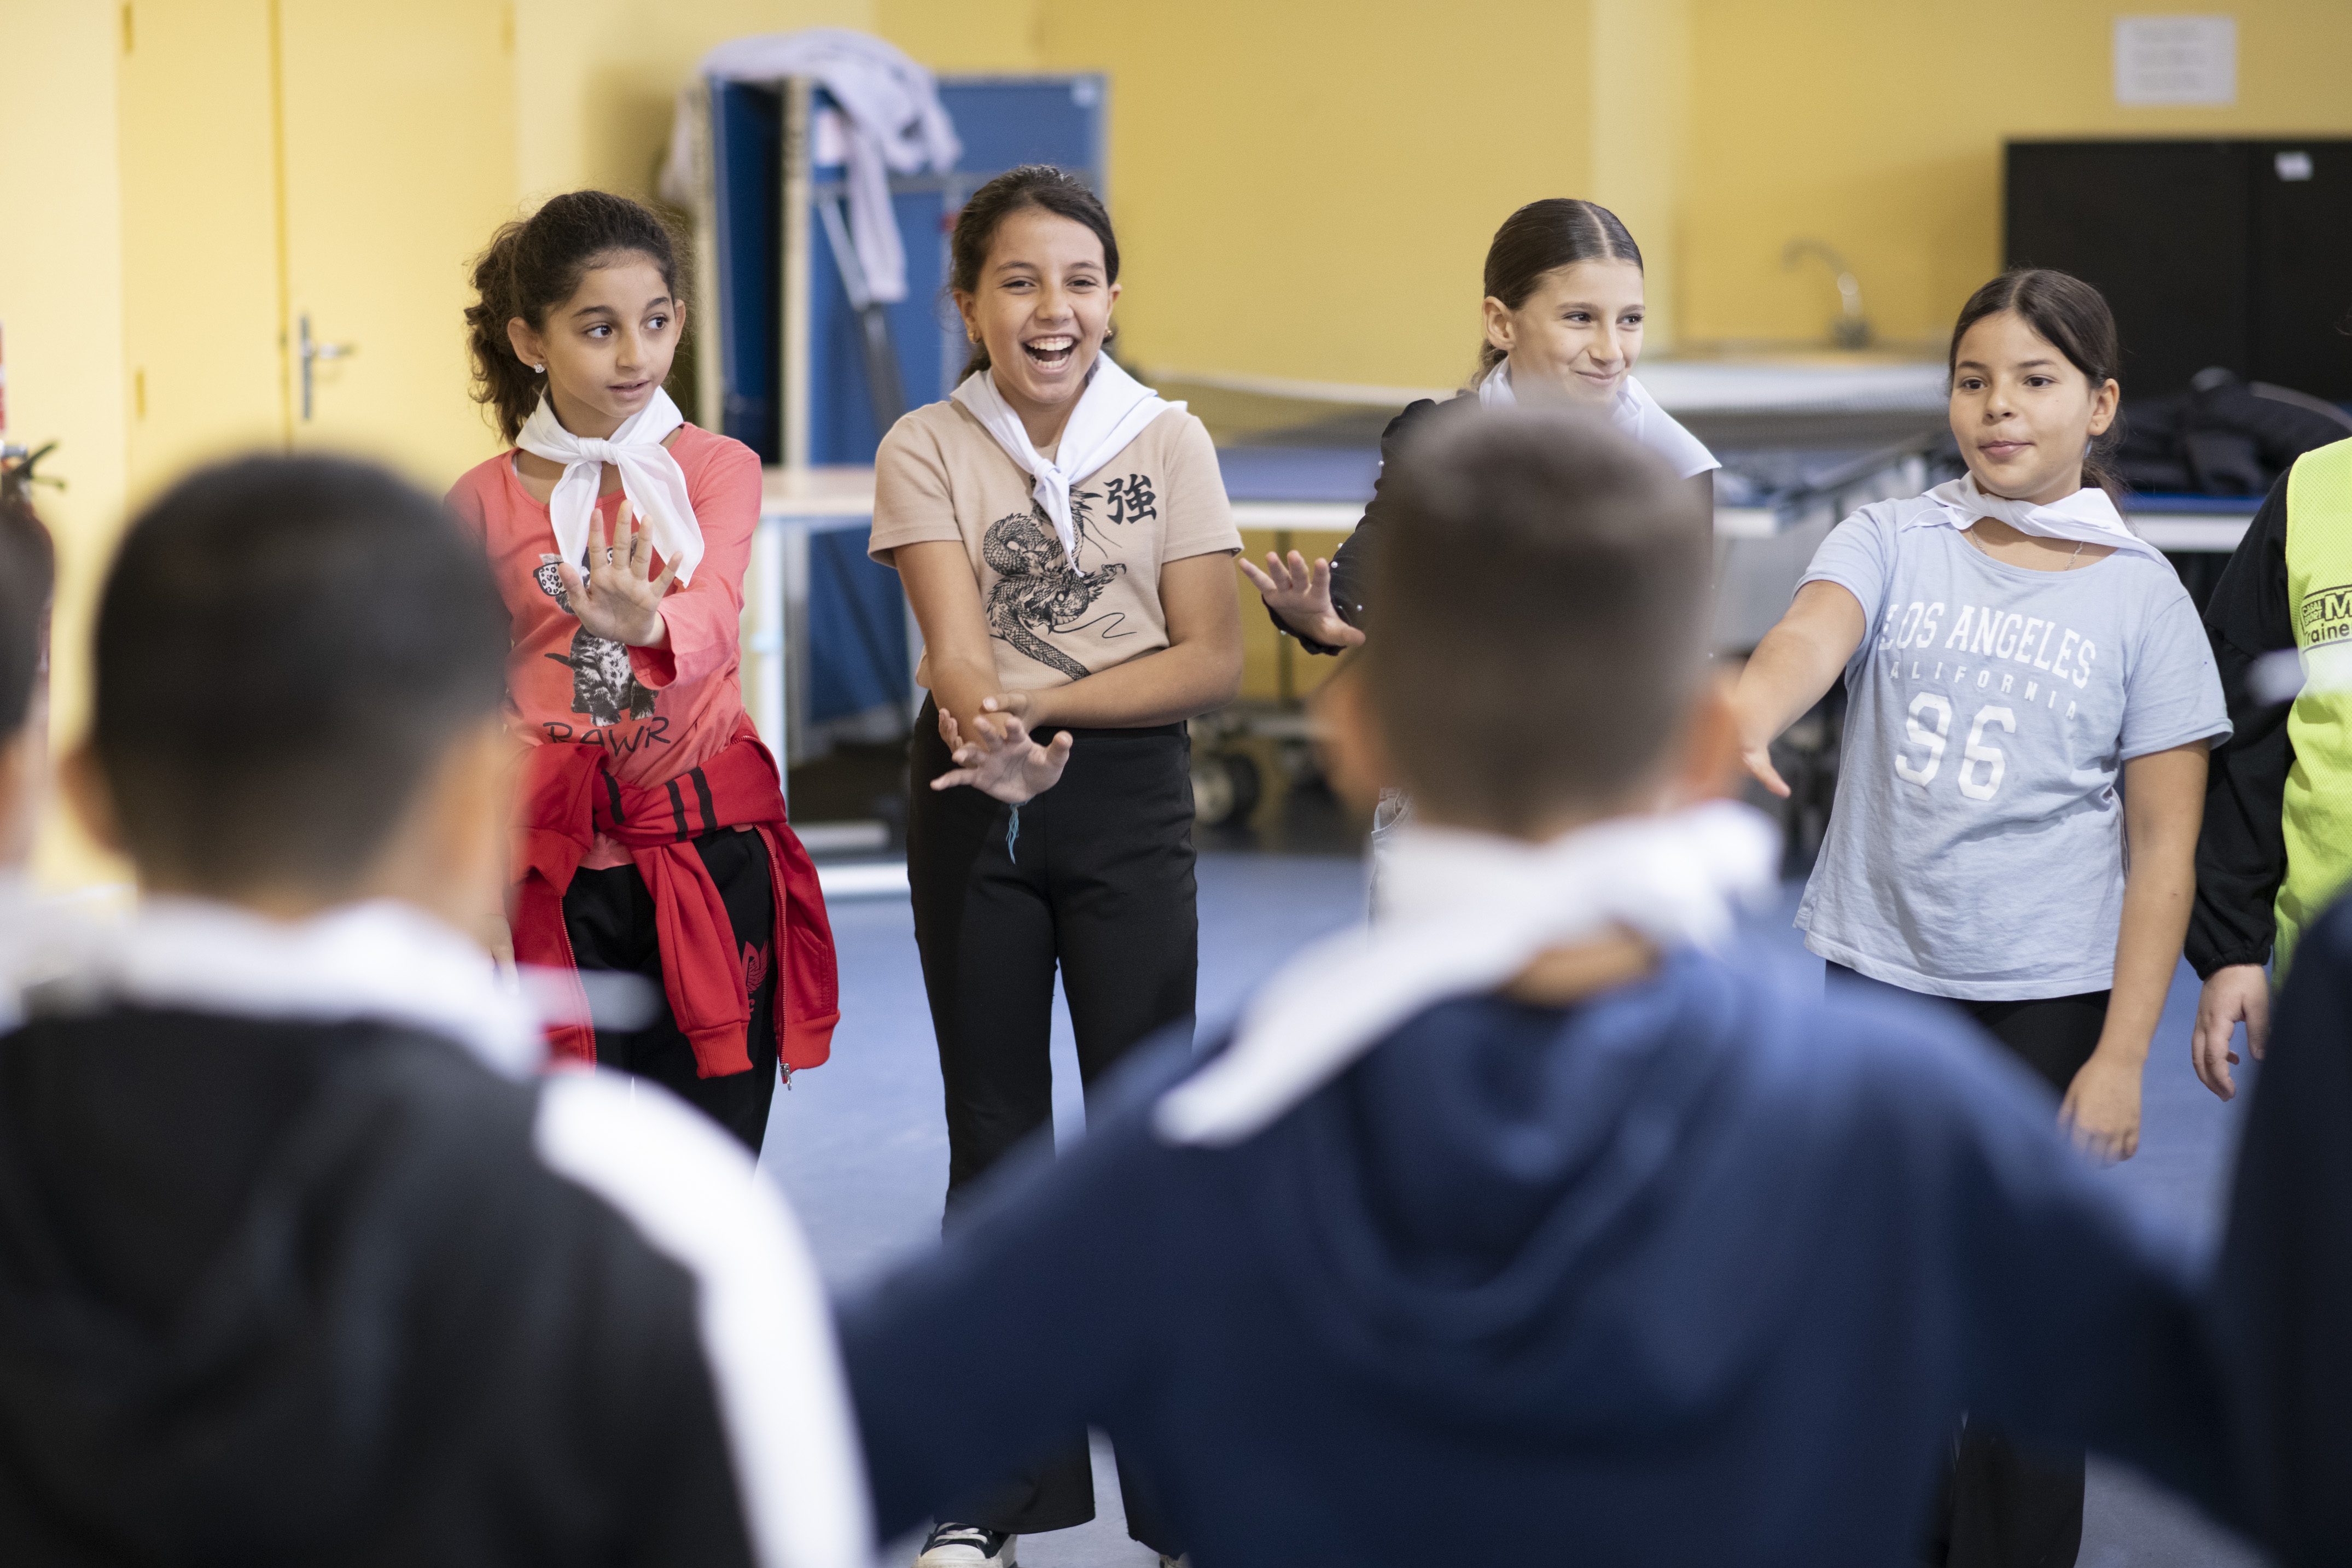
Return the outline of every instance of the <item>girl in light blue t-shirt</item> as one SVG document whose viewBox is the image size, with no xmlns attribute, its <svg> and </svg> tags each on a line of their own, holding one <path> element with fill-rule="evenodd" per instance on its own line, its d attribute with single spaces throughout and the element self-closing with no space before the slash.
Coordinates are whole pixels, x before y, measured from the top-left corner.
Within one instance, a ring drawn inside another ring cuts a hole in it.
<svg viewBox="0 0 2352 1568">
<path fill-rule="evenodd" d="M 2229 735 L 2222 695 L 2197 612 L 2168 562 L 2126 527 L 2105 490 L 2098 455 L 2116 420 L 2117 343 L 2111 313 L 2095 288 L 2062 273 L 2023 269 L 1988 283 L 1966 305 L 1952 336 L 1950 422 L 1969 474 L 1920 497 L 1864 507 L 1825 539 L 1787 612 L 1747 664 L 1735 698 L 1748 766 L 1775 793 L 1788 792 L 1768 758 L 1769 743 L 1844 675 L 1849 703 L 1832 821 L 1796 920 L 1837 981 L 1949 998 L 2051 1084 L 2075 1141 L 2106 1161 L 2130 1157 L 2137 1144 L 2142 1067 L 2183 946 L 2210 745 Z M 1963 1534 L 2000 1517 L 2048 1542 L 2019 1561 L 2072 1562 L 2082 1498 L 2080 1458 L 2052 1474 L 1964 1438 L 1947 1530 Z"/>
</svg>

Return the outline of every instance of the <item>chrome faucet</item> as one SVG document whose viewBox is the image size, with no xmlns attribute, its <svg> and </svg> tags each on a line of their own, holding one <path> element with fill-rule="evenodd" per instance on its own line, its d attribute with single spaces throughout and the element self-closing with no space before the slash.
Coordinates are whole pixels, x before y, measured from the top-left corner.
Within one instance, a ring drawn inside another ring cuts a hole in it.
<svg viewBox="0 0 2352 1568">
<path fill-rule="evenodd" d="M 1842 313 L 1831 323 L 1831 338 L 1835 346 L 1843 350 L 1859 350 L 1870 346 L 1874 332 L 1864 312 L 1859 283 L 1843 257 L 1822 241 L 1807 237 L 1792 238 L 1783 249 L 1783 270 L 1794 270 L 1807 255 L 1816 256 L 1832 268 L 1842 300 Z"/>
</svg>

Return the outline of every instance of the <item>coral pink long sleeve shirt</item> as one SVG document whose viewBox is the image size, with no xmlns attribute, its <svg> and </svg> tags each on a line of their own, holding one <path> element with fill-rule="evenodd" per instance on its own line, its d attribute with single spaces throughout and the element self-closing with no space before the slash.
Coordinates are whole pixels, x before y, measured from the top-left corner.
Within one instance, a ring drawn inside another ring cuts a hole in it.
<svg viewBox="0 0 2352 1568">
<path fill-rule="evenodd" d="M 740 632 L 744 578 L 761 496 L 758 457 L 740 443 L 687 423 L 670 449 L 684 473 L 706 549 L 690 583 L 674 586 L 660 608 L 669 635 L 665 649 L 630 647 L 590 634 L 570 611 L 555 569 L 559 559 L 548 506 L 529 495 L 515 470 L 512 450 L 493 457 L 462 476 L 447 495 L 451 508 L 480 536 L 512 620 L 508 676 L 510 724 L 524 740 L 600 744 L 614 778 L 635 787 L 656 786 L 686 774 L 725 747 L 743 715 L 740 672 Z M 595 869 L 631 863 L 630 852 L 601 833 L 583 867 Z M 596 549 L 623 499 L 618 492 L 600 498 L 590 546 Z"/>
</svg>

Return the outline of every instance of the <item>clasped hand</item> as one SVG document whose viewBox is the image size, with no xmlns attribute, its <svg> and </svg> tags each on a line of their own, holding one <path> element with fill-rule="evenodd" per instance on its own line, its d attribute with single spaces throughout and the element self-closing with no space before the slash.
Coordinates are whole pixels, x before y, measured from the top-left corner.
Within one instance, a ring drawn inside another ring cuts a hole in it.
<svg viewBox="0 0 2352 1568">
<path fill-rule="evenodd" d="M 666 641 L 666 629 L 659 608 L 676 577 L 678 562 L 672 559 L 656 577 L 651 573 L 654 551 L 649 533 L 636 522 L 630 501 L 624 497 L 613 520 L 604 526 L 601 547 L 592 538 L 591 566 L 584 576 L 572 562 L 560 562 L 557 570 L 573 613 L 591 633 L 631 647 L 657 646 Z M 624 519 L 631 525 L 625 550 L 615 546 L 615 532 Z"/>
<path fill-rule="evenodd" d="M 930 781 L 934 791 L 969 785 L 1003 802 L 1017 806 L 1053 787 L 1060 779 L 1074 743 L 1066 729 L 1046 746 L 1031 738 L 1024 716 L 1030 706 L 1027 693 L 1013 693 L 985 698 L 972 722 L 971 738 L 965 739 L 954 715 L 942 706 L 939 713 L 939 730 L 957 767 Z"/>
</svg>

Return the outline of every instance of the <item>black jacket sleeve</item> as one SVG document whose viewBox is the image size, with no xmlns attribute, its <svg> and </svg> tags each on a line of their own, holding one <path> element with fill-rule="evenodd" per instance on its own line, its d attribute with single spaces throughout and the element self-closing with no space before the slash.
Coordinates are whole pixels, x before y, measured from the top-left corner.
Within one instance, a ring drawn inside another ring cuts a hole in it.
<svg viewBox="0 0 2352 1568">
<path fill-rule="evenodd" d="M 2273 946 L 2275 897 L 2286 866 L 2282 815 L 2284 781 L 2294 758 L 2286 727 L 2289 704 L 2259 705 L 2246 690 L 2249 669 L 2264 653 L 2294 647 L 2294 626 L 2286 575 L 2287 478 L 2283 476 L 2271 490 L 2219 580 L 2203 619 L 2234 728 L 2231 738 L 2212 755 L 2201 831 L 2196 852 L 2196 895 L 2186 939 L 2186 955 L 2200 978 L 2225 966 L 2266 963 Z"/>
<path fill-rule="evenodd" d="M 1405 433 L 1441 405 L 1426 398 L 1409 404 L 1383 431 L 1381 444 L 1381 466 L 1374 491 L 1356 528 L 1344 539 L 1332 559 L 1332 595 L 1335 612 L 1344 621 L 1362 631 L 1368 626 L 1370 581 L 1377 531 L 1385 518 L 1382 491 L 1387 483 L 1391 463 Z M 1345 650 L 1309 639 L 1297 632 L 1269 609 L 1268 612 L 1278 632 L 1294 636 L 1308 653 L 1336 655 Z"/>
<path fill-rule="evenodd" d="M 2215 1282 L 2217 1345 L 2224 1362 L 2242 1482 L 2259 1532 L 2281 1563 L 2342 1563 L 2352 1556 L 2352 1348 L 2345 1333 L 2352 1311 L 2352 1039 L 2343 1023 L 2352 1001 L 2352 908 L 2340 902 L 2306 932 L 2279 1003 L 2268 1051 L 2242 1130 L 2226 1238 Z"/>
</svg>

